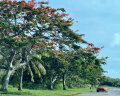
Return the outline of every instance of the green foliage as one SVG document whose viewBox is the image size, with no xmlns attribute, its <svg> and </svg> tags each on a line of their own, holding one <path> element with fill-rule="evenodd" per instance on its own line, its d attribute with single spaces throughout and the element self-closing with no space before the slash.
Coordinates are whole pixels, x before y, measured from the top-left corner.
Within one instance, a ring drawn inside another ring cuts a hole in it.
<svg viewBox="0 0 120 96">
<path fill-rule="evenodd" d="M 84 87 L 87 82 L 84 81 L 86 80 L 84 80 L 78 76 L 76 75 L 72 75 L 74 76 L 68 76 L 66 83 L 67 83 L 68 88 L 80 88 Z"/>
<path fill-rule="evenodd" d="M 28 89 L 41 90 L 46 89 L 42 83 L 36 84 L 36 83 L 24 81 L 23 83 L 23 87 Z"/>
<path fill-rule="evenodd" d="M 63 88 L 62 82 L 58 82 L 60 83 L 55 83 L 54 85 L 54 89 L 60 90 L 64 89 Z"/>
<path fill-rule="evenodd" d="M 1 85 L 6 72 L 4 71 L 6 70 L 0 70 L 0 83 Z"/>
</svg>

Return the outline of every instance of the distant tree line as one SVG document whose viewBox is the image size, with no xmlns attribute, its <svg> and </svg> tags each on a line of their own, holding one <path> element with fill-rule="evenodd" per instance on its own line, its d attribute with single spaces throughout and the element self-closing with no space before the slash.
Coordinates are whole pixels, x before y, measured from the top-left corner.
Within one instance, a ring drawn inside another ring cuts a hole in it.
<svg viewBox="0 0 120 96">
<path fill-rule="evenodd" d="M 101 85 L 105 85 L 113 87 L 120 87 L 120 79 L 119 78 L 115 78 L 105 77 L 105 79 L 101 81 Z"/>
</svg>

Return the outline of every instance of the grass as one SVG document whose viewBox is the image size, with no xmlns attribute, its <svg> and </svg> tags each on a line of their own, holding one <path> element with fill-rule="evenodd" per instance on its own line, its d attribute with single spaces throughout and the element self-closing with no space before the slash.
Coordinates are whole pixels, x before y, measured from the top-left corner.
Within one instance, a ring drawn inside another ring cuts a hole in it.
<svg viewBox="0 0 120 96">
<path fill-rule="evenodd" d="M 0 91 L 0 96 L 62 96 L 76 94 L 83 93 L 87 93 L 93 91 L 95 91 L 95 89 L 90 90 L 89 88 L 85 88 L 75 89 L 61 90 L 35 90 L 23 89 L 23 91 L 18 91 L 17 88 L 10 88 L 9 87 L 8 92 L 4 92 Z"/>
</svg>

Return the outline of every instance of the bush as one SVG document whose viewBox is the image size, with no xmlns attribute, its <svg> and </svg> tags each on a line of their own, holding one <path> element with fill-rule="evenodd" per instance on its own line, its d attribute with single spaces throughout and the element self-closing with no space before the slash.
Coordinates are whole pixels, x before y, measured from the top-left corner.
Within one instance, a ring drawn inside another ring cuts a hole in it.
<svg viewBox="0 0 120 96">
<path fill-rule="evenodd" d="M 47 89 L 42 85 L 44 84 L 36 84 L 32 82 L 25 82 L 24 80 L 23 84 L 23 88 L 32 89 Z"/>
<path fill-rule="evenodd" d="M 58 83 L 54 85 L 54 89 L 63 89 L 63 87 L 62 83 Z"/>
<path fill-rule="evenodd" d="M 79 88 L 87 86 L 86 85 L 85 81 L 77 76 L 72 76 L 71 78 L 67 78 L 66 83 L 69 88 Z"/>
</svg>

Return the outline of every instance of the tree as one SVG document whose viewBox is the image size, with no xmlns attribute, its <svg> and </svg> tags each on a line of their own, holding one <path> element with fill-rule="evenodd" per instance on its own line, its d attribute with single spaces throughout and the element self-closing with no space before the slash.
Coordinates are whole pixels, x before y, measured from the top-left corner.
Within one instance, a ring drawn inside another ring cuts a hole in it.
<svg viewBox="0 0 120 96">
<path fill-rule="evenodd" d="M 52 45 L 55 45 L 61 48 L 61 47 L 66 46 L 71 46 L 71 43 L 78 42 L 85 42 L 82 38 L 81 40 L 81 35 L 76 34 L 73 30 L 70 29 L 70 27 L 73 23 L 73 19 L 71 18 L 66 18 L 67 14 L 66 14 L 64 9 L 63 8 L 55 9 L 45 5 L 49 3 L 47 2 L 38 2 L 38 3 L 33 0 L 28 2 L 22 1 L 24 0 L 17 2 L 16 0 L 12 1 L 13 0 L 7 1 L 9 0 L 2 0 L 4 1 L 0 1 L 0 45 L 1 43 L 0 50 L 0 54 L 5 57 L 6 63 L 1 65 L 0 64 L 0 68 L 2 68 L 6 70 L 6 75 L 3 81 L 2 90 L 7 90 L 8 88 L 9 79 L 11 75 L 12 72 L 21 68 L 24 66 L 29 65 L 30 56 L 32 56 L 34 52 L 34 50 L 42 50 L 42 51 L 46 50 L 46 47 L 56 47 Z M 13 62 L 17 61 L 17 63 Z"/>
</svg>

